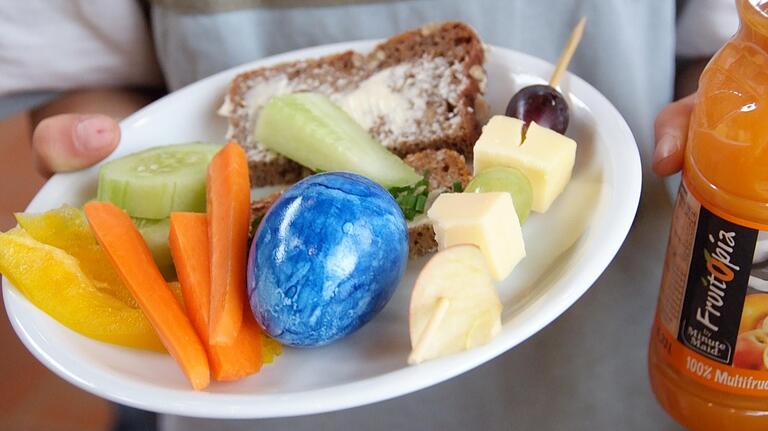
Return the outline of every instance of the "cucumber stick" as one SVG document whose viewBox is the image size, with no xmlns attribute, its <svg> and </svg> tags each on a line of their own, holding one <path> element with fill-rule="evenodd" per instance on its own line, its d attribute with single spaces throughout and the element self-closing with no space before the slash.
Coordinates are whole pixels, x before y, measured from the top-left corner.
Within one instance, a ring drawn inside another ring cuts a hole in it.
<svg viewBox="0 0 768 431">
<path fill-rule="evenodd" d="M 168 281 L 172 281 L 177 279 L 175 269 L 170 250 L 169 240 L 170 222 L 168 218 L 159 220 L 132 218 L 133 223 L 135 224 L 150 250 L 154 260 L 164 278 Z"/>
<path fill-rule="evenodd" d="M 255 131 L 255 138 L 268 148 L 310 169 L 326 171 L 347 171 L 357 173 L 368 177 L 385 187 L 408 186 L 422 179 L 413 169 L 375 140 L 350 116 L 325 96 L 313 93 L 294 93 L 272 98 L 260 112 Z"/>
<path fill-rule="evenodd" d="M 150 219 L 166 219 L 172 211 L 185 211 L 204 212 L 206 208 L 206 187 L 207 165 L 221 146 L 202 143 L 189 143 L 157 147 L 122 157 L 106 163 L 100 168 L 97 195 L 97 200 L 109 201 L 128 212 L 131 217 Z"/>
</svg>

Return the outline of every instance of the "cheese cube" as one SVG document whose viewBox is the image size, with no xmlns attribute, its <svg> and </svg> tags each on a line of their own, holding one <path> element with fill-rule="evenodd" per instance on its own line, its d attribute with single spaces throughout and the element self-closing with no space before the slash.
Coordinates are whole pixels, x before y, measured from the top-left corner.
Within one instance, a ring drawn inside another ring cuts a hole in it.
<svg viewBox="0 0 768 431">
<path fill-rule="evenodd" d="M 570 179 L 575 161 L 576 143 L 571 139 L 556 132 L 531 122 L 526 133 L 525 140 L 521 142 L 523 122 L 514 118 L 498 115 L 493 117 L 483 128 L 482 133 L 474 147 L 474 172 L 477 173 L 487 168 L 501 166 L 518 168 L 529 178 L 533 192 L 532 210 L 539 212 L 545 212 L 564 189 Z"/>
<path fill-rule="evenodd" d="M 472 244 L 478 246 L 487 260 L 492 276 L 497 280 L 504 279 L 525 255 L 525 250 L 520 223 L 511 196 L 505 192 L 492 192 L 488 193 L 444 193 L 437 198 L 428 211 L 428 217 L 432 220 L 438 244 L 440 250 L 459 244 Z"/>
</svg>

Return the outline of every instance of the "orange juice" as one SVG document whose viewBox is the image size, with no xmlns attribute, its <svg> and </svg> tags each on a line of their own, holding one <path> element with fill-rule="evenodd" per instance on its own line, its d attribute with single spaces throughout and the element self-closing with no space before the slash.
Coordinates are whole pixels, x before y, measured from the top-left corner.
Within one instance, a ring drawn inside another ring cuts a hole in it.
<svg viewBox="0 0 768 431">
<path fill-rule="evenodd" d="M 768 13 L 761 0 L 736 0 L 741 22 L 739 31 L 713 58 L 701 76 L 695 109 L 691 121 L 683 171 L 683 181 L 675 207 L 654 325 L 649 348 L 649 369 L 652 387 L 661 405 L 680 423 L 691 430 L 768 430 Z"/>
</svg>

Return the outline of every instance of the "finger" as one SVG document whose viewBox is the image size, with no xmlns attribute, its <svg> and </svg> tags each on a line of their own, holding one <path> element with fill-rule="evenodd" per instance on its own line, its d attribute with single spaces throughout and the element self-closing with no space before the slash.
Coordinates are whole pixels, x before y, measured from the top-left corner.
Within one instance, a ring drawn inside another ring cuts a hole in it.
<svg viewBox="0 0 768 431">
<path fill-rule="evenodd" d="M 658 175 L 665 176 L 674 174 L 682 168 L 684 154 L 690 118 L 694 103 L 694 95 L 690 95 L 666 106 L 658 115 L 655 124 L 655 147 L 653 157 L 653 170 Z"/>
<path fill-rule="evenodd" d="M 100 115 L 64 114 L 50 117 L 42 120 L 33 132 L 32 144 L 39 168 L 46 176 L 54 172 L 65 172 L 84 168 L 92 165 L 109 155 L 116 147 L 120 138 L 120 130 L 117 122 L 108 116 Z"/>
</svg>

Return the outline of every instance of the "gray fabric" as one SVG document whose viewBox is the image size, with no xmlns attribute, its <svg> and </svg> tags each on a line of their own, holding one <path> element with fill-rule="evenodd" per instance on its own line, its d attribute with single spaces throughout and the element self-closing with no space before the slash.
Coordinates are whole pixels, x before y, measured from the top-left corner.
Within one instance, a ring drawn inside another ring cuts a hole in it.
<svg viewBox="0 0 768 431">
<path fill-rule="evenodd" d="M 175 12 L 190 14 L 209 13 L 214 13 L 256 8 L 290 8 L 306 6 L 335 6 L 367 2 L 374 3 L 381 3 L 383 0 L 149 0 L 153 3 L 165 8 L 171 9 Z M 401 0 L 388 0 L 391 1 L 403 1 Z"/>
<path fill-rule="evenodd" d="M 53 100 L 61 94 L 60 92 L 48 91 L 38 92 L 13 94 L 0 97 L 0 120 L 18 113 L 35 108 Z"/>
<path fill-rule="evenodd" d="M 630 237 L 615 261 L 594 287 L 561 318 L 520 346 L 473 371 L 442 384 L 399 399 L 344 411 L 300 418 L 254 421 L 208 421 L 174 417 L 161 417 L 161 430 L 305 430 L 340 429 L 395 430 L 418 429 L 625 430 L 678 429 L 657 405 L 650 391 L 646 369 L 646 348 L 657 295 L 671 209 L 662 182 L 649 171 L 655 113 L 672 97 L 673 75 L 675 2 L 670 0 L 512 0 L 502 1 L 423 0 L 337 6 L 253 9 L 208 15 L 184 14 L 154 4 L 152 18 L 161 65 L 171 87 L 175 89 L 220 70 L 271 54 L 319 44 L 366 38 L 382 38 L 429 21 L 459 19 L 474 26 L 486 42 L 527 52 L 554 62 L 577 19 L 582 15 L 589 17 L 585 36 L 570 68 L 600 90 L 620 109 L 635 133 L 644 161 L 644 191 L 640 212 Z"/>
</svg>

